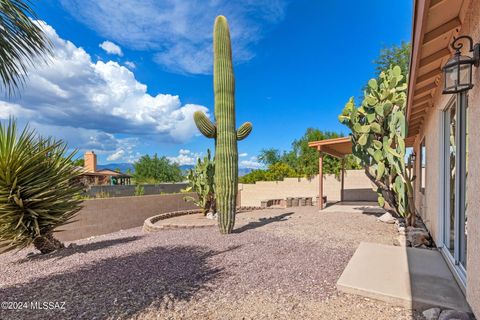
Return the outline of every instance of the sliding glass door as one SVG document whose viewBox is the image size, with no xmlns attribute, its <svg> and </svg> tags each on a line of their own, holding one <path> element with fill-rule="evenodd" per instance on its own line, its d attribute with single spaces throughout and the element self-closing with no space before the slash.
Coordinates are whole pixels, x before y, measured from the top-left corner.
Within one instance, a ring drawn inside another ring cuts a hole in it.
<svg viewBox="0 0 480 320">
<path fill-rule="evenodd" d="M 442 215 L 443 221 L 443 244 L 442 251 L 462 282 L 466 285 L 467 255 L 467 207 L 466 190 L 468 151 L 467 103 L 467 95 L 463 93 L 458 95 L 449 105 L 443 115 L 443 205 L 443 211 Z"/>
</svg>

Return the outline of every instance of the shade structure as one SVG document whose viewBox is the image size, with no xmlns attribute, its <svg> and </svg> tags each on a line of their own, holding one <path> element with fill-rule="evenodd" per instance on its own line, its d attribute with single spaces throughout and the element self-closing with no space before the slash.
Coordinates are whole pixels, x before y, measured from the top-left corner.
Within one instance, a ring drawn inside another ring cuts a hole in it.
<svg viewBox="0 0 480 320">
<path fill-rule="evenodd" d="M 344 183 L 345 163 L 344 159 L 346 155 L 352 154 L 352 148 L 353 144 L 350 136 L 346 137 L 343 137 L 309 142 L 309 147 L 316 148 L 319 153 L 319 197 L 318 204 L 321 211 L 324 208 L 325 202 L 323 195 L 323 156 L 326 154 L 342 160 L 341 163 L 341 201 L 343 201 L 344 187 Z M 414 136 L 405 139 L 405 143 L 406 147 L 412 147 L 415 139 Z"/>
</svg>

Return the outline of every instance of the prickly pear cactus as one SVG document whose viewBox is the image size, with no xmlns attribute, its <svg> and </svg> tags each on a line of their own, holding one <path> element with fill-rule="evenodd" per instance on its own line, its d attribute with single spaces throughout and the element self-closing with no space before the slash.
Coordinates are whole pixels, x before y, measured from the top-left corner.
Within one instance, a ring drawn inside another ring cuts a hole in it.
<svg viewBox="0 0 480 320">
<path fill-rule="evenodd" d="M 196 112 L 194 116 L 195 123 L 202 134 L 209 138 L 215 138 L 215 189 L 219 229 L 221 233 L 227 234 L 232 232 L 235 223 L 236 203 L 238 188 L 238 160 L 237 141 L 242 140 L 248 136 L 252 129 L 251 123 L 245 123 L 236 130 L 235 111 L 235 84 L 232 61 L 232 55 L 229 29 L 226 18 L 222 16 L 218 16 L 215 21 L 214 30 L 214 67 L 215 123 L 214 125 L 203 112 Z"/>
<path fill-rule="evenodd" d="M 207 150 L 207 155 L 202 159 L 198 158 L 197 165 L 188 171 L 187 178 L 189 182 L 189 186 L 181 191 L 184 192 L 193 192 L 197 193 L 197 199 L 189 196 L 184 197 L 184 200 L 189 201 L 193 201 L 195 205 L 203 209 L 203 214 L 205 215 L 210 211 L 215 212 L 215 200 L 214 177 L 215 166 L 211 156 L 210 150 Z"/>
<path fill-rule="evenodd" d="M 401 216 L 411 218 L 415 213 L 413 201 L 412 172 L 407 169 L 405 162 L 405 140 L 407 133 L 407 126 L 405 117 L 406 101 L 406 91 L 407 87 L 402 75 L 400 67 L 396 66 L 381 73 L 378 80 L 374 79 L 370 80 L 361 105 L 357 109 L 353 97 L 349 100 L 338 120 L 349 127 L 351 131 L 353 146 L 352 152 L 359 159 L 360 163 L 365 169 L 367 175 L 375 183 L 379 205 L 383 207 L 386 201 Z"/>
</svg>

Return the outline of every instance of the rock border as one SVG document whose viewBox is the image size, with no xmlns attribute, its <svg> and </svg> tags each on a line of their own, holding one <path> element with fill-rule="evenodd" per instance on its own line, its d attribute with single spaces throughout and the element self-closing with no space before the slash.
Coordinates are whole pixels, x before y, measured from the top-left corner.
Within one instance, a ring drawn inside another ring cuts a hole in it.
<svg viewBox="0 0 480 320">
<path fill-rule="evenodd" d="M 377 217 L 377 221 L 389 224 L 395 224 L 398 234 L 397 238 L 393 240 L 393 245 L 397 246 L 408 247 L 420 248 L 425 249 L 431 249 L 435 250 L 436 246 L 431 235 L 423 221 L 421 217 L 417 214 L 415 223 L 416 227 L 411 227 L 413 226 L 406 227 L 405 219 L 400 217 L 396 217 L 392 216 L 390 212 L 386 212 L 381 217 Z"/>
<path fill-rule="evenodd" d="M 423 313 L 422 313 L 426 320 L 471 320 L 475 319 L 475 318 L 472 313 L 468 312 L 466 312 L 450 309 L 443 309 L 438 307 L 434 307 L 423 311 Z"/>
<path fill-rule="evenodd" d="M 195 227 L 193 226 L 184 226 L 170 225 L 156 226 L 155 223 L 159 221 L 164 220 L 171 218 L 180 216 L 185 215 L 201 213 L 203 211 L 200 209 L 195 209 L 191 210 L 176 211 L 164 213 L 147 218 L 144 222 L 143 229 L 144 232 L 154 232 L 166 229 L 180 228 L 191 227 Z"/>
<path fill-rule="evenodd" d="M 167 219 L 180 216 L 194 214 L 202 213 L 203 209 L 194 209 L 192 210 L 187 210 L 168 212 L 153 216 L 148 218 L 144 221 L 143 230 L 145 232 L 155 232 L 163 230 L 174 229 L 185 229 L 204 228 L 213 227 L 217 224 L 199 225 L 174 225 L 176 224 L 168 225 L 155 225 L 156 222 Z M 258 210 L 273 209 L 277 208 L 265 208 L 253 206 L 249 206 L 247 207 L 237 207 L 237 214 L 242 212 Z"/>
</svg>

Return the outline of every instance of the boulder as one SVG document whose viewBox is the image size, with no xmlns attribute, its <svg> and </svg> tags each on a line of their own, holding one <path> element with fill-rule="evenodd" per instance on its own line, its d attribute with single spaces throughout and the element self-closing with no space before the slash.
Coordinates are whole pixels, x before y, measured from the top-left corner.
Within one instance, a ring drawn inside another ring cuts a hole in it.
<svg viewBox="0 0 480 320">
<path fill-rule="evenodd" d="M 430 246 L 430 237 L 429 233 L 425 229 L 419 228 L 407 227 L 406 232 L 407 236 L 407 240 L 410 242 L 412 247 L 421 247 L 422 245 L 429 246 Z"/>
<path fill-rule="evenodd" d="M 441 309 L 437 307 L 433 308 L 431 308 L 426 310 L 422 313 L 426 320 L 438 320 L 439 317 L 441 312 Z"/>
<path fill-rule="evenodd" d="M 206 216 L 207 220 L 208 219 L 216 220 L 217 218 L 217 214 L 213 214 L 212 212 L 208 212 Z"/>
<path fill-rule="evenodd" d="M 396 219 L 390 214 L 392 213 L 387 212 L 381 216 L 377 218 L 377 220 L 382 222 L 391 224 L 395 223 Z"/>
<path fill-rule="evenodd" d="M 455 310 L 446 310 L 442 311 L 438 319 L 439 320 L 471 320 L 472 318 L 468 313 Z"/>
</svg>

